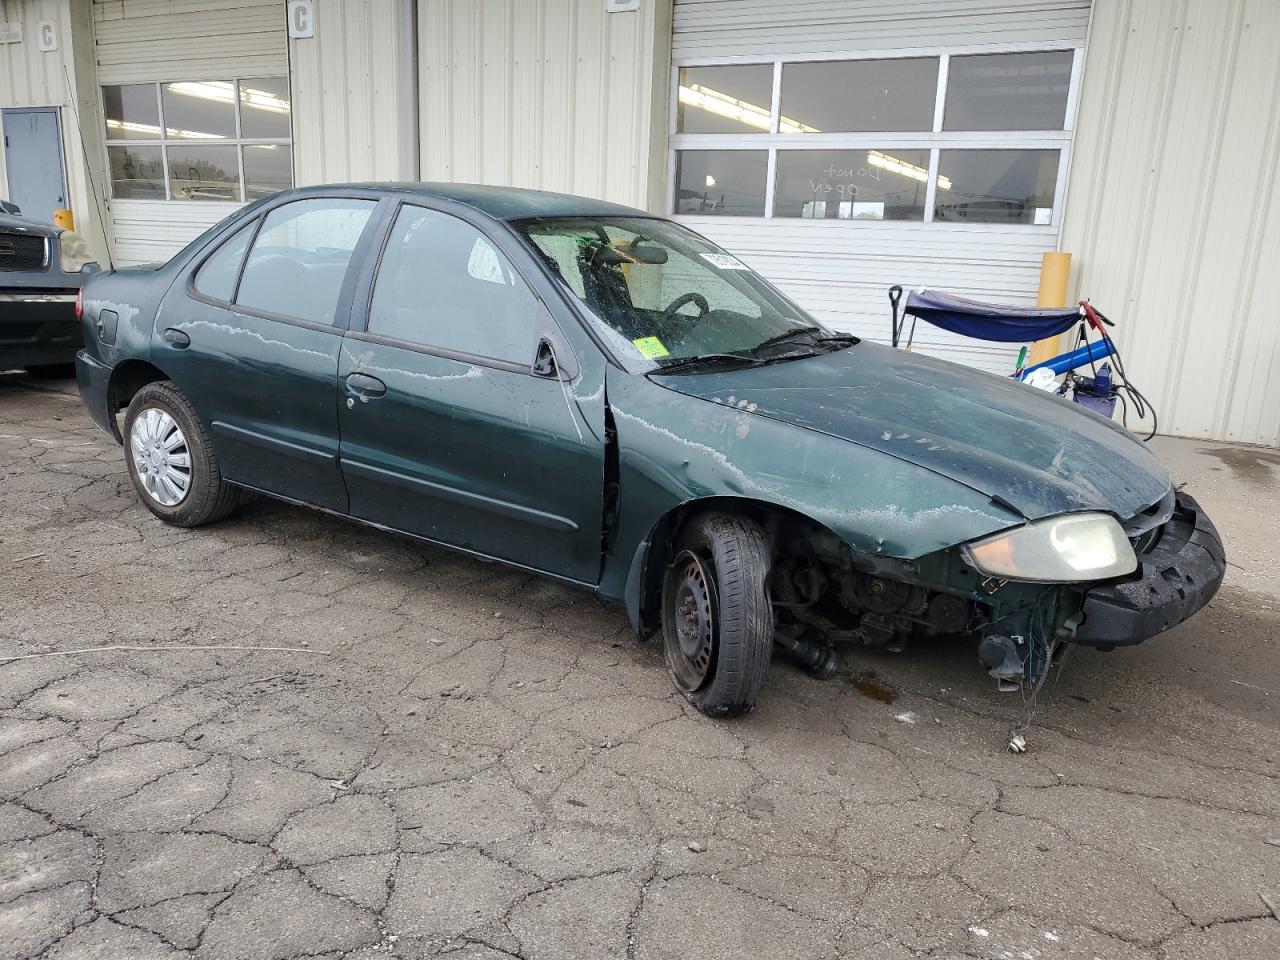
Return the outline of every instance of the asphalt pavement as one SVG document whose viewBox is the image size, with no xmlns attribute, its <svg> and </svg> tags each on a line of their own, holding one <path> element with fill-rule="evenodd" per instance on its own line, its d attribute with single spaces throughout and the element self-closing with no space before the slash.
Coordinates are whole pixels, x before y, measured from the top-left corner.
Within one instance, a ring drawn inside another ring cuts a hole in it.
<svg viewBox="0 0 1280 960">
<path fill-rule="evenodd" d="M 558 584 L 265 499 L 204 530 L 165 527 L 135 501 L 118 447 L 86 419 L 73 386 L 0 373 L 0 658 L 118 645 L 127 649 L 0 662 L 0 958 L 501 958 L 986 958 L 990 960 L 1277 960 L 1280 950 L 1280 688 L 1280 453 L 1201 441 L 1157 439 L 1156 448 L 1215 518 L 1233 563 L 1219 597 L 1194 620 L 1135 649 L 1074 652 L 1034 704 L 997 692 L 968 647 L 937 642 L 902 653 L 847 650 L 839 677 L 821 683 L 776 660 L 756 712 L 732 723 L 702 718 L 671 689 L 657 645 L 633 641 L 621 610 Z M 1007 753 L 1010 730 L 1030 715 L 1027 754 Z"/>
</svg>

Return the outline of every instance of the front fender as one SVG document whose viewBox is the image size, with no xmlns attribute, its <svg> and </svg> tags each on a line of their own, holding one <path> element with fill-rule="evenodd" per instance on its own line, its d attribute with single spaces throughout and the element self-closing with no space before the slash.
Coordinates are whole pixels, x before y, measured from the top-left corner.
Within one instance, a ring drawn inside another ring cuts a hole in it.
<svg viewBox="0 0 1280 960">
<path fill-rule="evenodd" d="M 609 369 L 608 397 L 617 432 L 621 505 L 602 572 L 600 594 L 623 600 L 629 576 L 634 584 L 641 571 L 630 571 L 668 514 L 706 498 L 733 497 L 780 507 L 804 515 L 842 537 L 856 553 L 911 560 L 1022 522 L 1024 518 L 980 492 L 923 467 L 861 445 L 728 406 L 677 393 L 642 377 Z"/>
</svg>

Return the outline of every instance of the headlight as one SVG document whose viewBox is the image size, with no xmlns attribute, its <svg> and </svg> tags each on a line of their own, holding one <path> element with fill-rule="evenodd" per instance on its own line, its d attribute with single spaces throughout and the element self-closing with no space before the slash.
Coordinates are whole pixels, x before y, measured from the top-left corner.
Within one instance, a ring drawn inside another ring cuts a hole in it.
<svg viewBox="0 0 1280 960">
<path fill-rule="evenodd" d="M 963 552 L 967 560 L 982 573 L 1002 579 L 1038 582 L 1075 582 L 1110 578 L 1130 573 L 1137 568 L 1136 556 L 1119 523 L 1110 515 L 1099 513 L 1077 513 L 1046 519 L 963 546 Z"/>
<path fill-rule="evenodd" d="M 80 234 L 67 230 L 58 235 L 60 254 L 60 266 L 63 273 L 79 273 L 84 266 L 95 261 L 87 241 Z"/>
</svg>

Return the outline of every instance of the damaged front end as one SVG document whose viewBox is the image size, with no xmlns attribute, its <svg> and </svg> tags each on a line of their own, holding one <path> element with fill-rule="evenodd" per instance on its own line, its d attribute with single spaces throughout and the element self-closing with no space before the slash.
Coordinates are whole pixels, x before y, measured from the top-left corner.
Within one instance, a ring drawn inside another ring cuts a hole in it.
<svg viewBox="0 0 1280 960">
<path fill-rule="evenodd" d="M 837 645 L 852 644 L 902 651 L 913 642 L 928 638 L 976 639 L 979 662 L 1004 690 L 1037 685 L 1067 643 L 1082 643 L 1105 649 L 1136 643 L 1184 621 L 1211 599 L 1221 583 L 1226 561 L 1216 530 L 1192 497 L 1171 490 L 1164 498 L 1115 528 L 1121 544 L 1112 548 L 1111 566 L 1097 568 L 1124 573 L 1070 581 L 994 575 L 970 543 L 909 560 L 861 555 L 834 533 L 815 524 L 791 523 L 775 529 L 775 561 L 770 586 L 774 603 L 779 647 L 804 668 L 823 675 L 835 670 Z M 1058 536 L 1054 549 L 1061 549 L 1067 519 L 1084 528 L 1084 516 L 1066 515 L 1045 537 Z M 1010 539 L 986 538 L 982 544 Z"/>
</svg>

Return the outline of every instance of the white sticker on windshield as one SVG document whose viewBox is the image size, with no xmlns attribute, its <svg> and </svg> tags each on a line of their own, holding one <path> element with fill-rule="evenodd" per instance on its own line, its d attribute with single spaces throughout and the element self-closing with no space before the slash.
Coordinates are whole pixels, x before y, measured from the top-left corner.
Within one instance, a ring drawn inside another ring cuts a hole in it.
<svg viewBox="0 0 1280 960">
<path fill-rule="evenodd" d="M 749 269 L 745 264 L 733 256 L 725 254 L 702 253 L 701 255 L 703 259 L 720 269 L 733 270 L 744 270 Z"/>
</svg>

